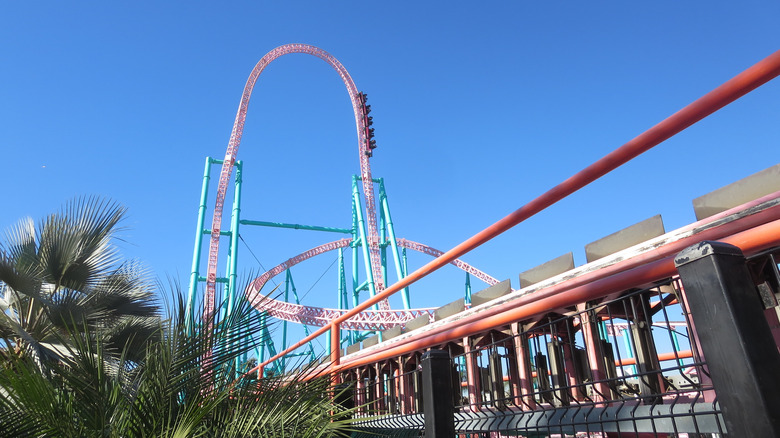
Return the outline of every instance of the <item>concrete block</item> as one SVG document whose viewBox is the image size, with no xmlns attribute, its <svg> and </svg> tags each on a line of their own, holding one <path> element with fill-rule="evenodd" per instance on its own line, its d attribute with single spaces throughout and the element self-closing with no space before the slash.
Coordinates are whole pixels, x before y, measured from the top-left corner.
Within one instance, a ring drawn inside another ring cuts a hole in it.
<svg viewBox="0 0 780 438">
<path fill-rule="evenodd" d="M 360 350 L 361 347 L 360 343 L 356 343 L 354 344 L 348 345 L 346 349 L 346 353 L 347 355 L 352 354 Z"/>
<path fill-rule="evenodd" d="M 460 299 L 434 310 L 434 320 L 438 321 L 461 312 L 465 310 L 465 298 Z"/>
<path fill-rule="evenodd" d="M 780 191 L 780 163 L 771 167 L 716 190 L 693 200 L 693 206 L 697 220 L 703 219 L 774 192 Z"/>
<path fill-rule="evenodd" d="M 645 241 L 663 235 L 665 232 L 662 220 L 661 215 L 657 215 L 614 233 L 589 244 L 585 247 L 587 263 L 589 263 Z"/>
<path fill-rule="evenodd" d="M 382 340 L 385 341 L 393 338 L 398 336 L 402 334 L 402 327 L 403 326 L 400 325 L 387 329 L 382 332 Z"/>
<path fill-rule="evenodd" d="M 519 274 L 520 288 L 524 288 L 552 277 L 568 271 L 574 268 L 573 254 L 570 252 L 523 272 Z"/>
<path fill-rule="evenodd" d="M 403 331 L 405 333 L 412 331 L 429 324 L 430 320 L 430 316 L 426 314 L 415 318 L 406 322 L 404 326 Z"/>
<path fill-rule="evenodd" d="M 505 295 L 511 292 L 511 283 L 509 279 L 503 281 L 471 295 L 471 302 L 472 306 L 477 306 L 485 303 Z"/>
<path fill-rule="evenodd" d="M 379 337 L 375 335 L 375 336 L 370 337 L 363 340 L 362 344 L 363 348 L 367 348 L 371 346 L 375 345 L 379 343 Z"/>
</svg>

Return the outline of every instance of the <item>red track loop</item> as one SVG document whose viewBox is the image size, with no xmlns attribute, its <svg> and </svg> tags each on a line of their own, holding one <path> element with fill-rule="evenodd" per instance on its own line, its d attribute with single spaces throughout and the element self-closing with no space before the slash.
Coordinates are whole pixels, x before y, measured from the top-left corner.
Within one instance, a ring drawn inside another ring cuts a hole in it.
<svg viewBox="0 0 780 438">
<path fill-rule="evenodd" d="M 247 288 L 245 292 L 250 302 L 258 311 L 265 312 L 271 316 L 279 319 L 316 326 L 325 326 L 332 320 L 345 314 L 348 310 L 323 308 L 293 304 L 276 300 L 260 294 L 261 290 L 270 279 L 291 267 L 305 260 L 332 250 L 349 246 L 351 239 L 341 239 L 314 248 L 289 259 L 269 270 L 253 281 Z M 399 325 L 424 314 L 431 315 L 431 309 L 412 309 L 408 310 L 393 310 L 365 311 L 346 320 L 342 325 L 342 329 L 355 330 L 382 330 Z M 497 284 L 498 280 L 456 258 L 450 263 L 482 280 L 489 285 Z M 404 239 L 396 239 L 399 246 L 421 252 L 436 257 L 440 256 L 442 252 L 426 245 Z"/>
</svg>

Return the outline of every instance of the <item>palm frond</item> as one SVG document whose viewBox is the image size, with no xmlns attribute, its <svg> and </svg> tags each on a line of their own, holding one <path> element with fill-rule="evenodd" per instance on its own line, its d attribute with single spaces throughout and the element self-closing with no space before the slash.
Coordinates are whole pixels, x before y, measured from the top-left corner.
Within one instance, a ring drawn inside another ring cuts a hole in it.
<svg viewBox="0 0 780 438">
<path fill-rule="evenodd" d="M 54 284 L 78 290 L 86 289 L 93 285 L 95 280 L 120 261 L 118 250 L 110 242 L 117 232 L 117 225 L 125 215 L 126 209 L 117 204 L 94 197 L 81 197 L 66 203 L 61 212 L 50 215 L 39 224 L 39 236 L 38 261 L 47 281 Z"/>
<path fill-rule="evenodd" d="M 14 298 L 16 294 L 22 294 L 29 297 L 40 298 L 41 287 L 42 283 L 40 272 L 35 268 L 38 264 L 31 262 L 19 262 L 27 256 L 17 256 L 0 249 L 0 282 L 4 283 L 6 287 L 6 300 L 10 302 Z"/>
<path fill-rule="evenodd" d="M 151 279 L 149 271 L 136 261 L 127 261 L 100 278 L 89 292 L 90 305 L 97 308 L 110 309 L 113 314 L 118 315 L 150 316 L 157 315 L 160 310 L 155 297 L 155 286 Z"/>
<path fill-rule="evenodd" d="M 22 219 L 15 225 L 5 230 L 5 244 L 0 247 L 4 252 L 8 254 L 8 258 L 18 261 L 18 269 L 29 274 L 23 267 L 28 266 L 36 267 L 34 262 L 36 258 L 37 248 L 35 224 L 32 218 L 27 217 Z"/>
<path fill-rule="evenodd" d="M 301 437 L 346 436 L 350 423 L 340 417 L 349 412 L 334 402 L 332 396 L 334 390 L 327 379 L 309 379 L 306 374 L 238 379 L 238 360 L 251 346 L 241 341 L 261 329 L 256 313 L 244 297 L 233 304 L 233 313 L 188 328 L 183 294 L 175 291 L 167 319 L 142 315 L 151 304 L 144 288 L 133 288 L 123 275 L 95 284 L 117 292 L 92 300 L 80 291 L 65 288 L 53 295 L 45 313 L 36 320 L 58 319 L 57 329 L 47 334 L 46 342 L 31 338 L 25 345 L 37 347 L 36 352 L 4 352 L 13 358 L 0 365 L 0 437 L 7 429 L 17 436 L 92 437 Z M 43 308 L 38 300 L 26 299 L 32 314 Z M 118 313 L 98 312 L 99 308 L 119 308 Z M 77 304 L 85 307 L 84 312 L 67 308 Z M 15 321 L 10 315 L 3 313 L 7 321 Z M 42 354 L 53 354 L 44 360 Z"/>
<path fill-rule="evenodd" d="M 0 386 L 4 393 L 0 400 L 0 435 L 5 436 L 29 436 L 34 437 L 51 435 L 52 425 L 67 417 L 67 410 L 63 408 L 69 394 L 60 393 L 53 381 L 39 370 L 30 357 L 10 353 L 6 355 L 6 362 L 4 367 L 0 368 Z"/>
</svg>

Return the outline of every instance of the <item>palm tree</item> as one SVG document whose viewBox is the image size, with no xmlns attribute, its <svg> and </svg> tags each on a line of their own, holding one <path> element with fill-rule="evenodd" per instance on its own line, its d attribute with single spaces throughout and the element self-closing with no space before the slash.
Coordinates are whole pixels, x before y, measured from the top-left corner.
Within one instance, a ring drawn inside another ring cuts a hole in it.
<svg viewBox="0 0 780 438">
<path fill-rule="evenodd" d="M 347 436 L 350 410 L 335 403 L 329 380 L 300 374 L 256 379 L 236 378 L 235 363 L 251 346 L 239 341 L 260 330 L 260 320 L 246 300 L 239 300 L 230 315 L 189 329 L 182 294 L 177 292 L 166 319 L 159 318 L 150 281 L 136 263 L 121 263 L 111 241 L 125 210 L 115 204 L 90 198 L 73 201 L 35 227 L 31 220 L 24 220 L 8 232 L 5 245 L 0 248 L 0 282 L 3 290 L 0 317 L 0 335 L 7 346 L 0 350 L 0 437 L 316 437 Z M 201 360 L 208 352 L 209 360 Z"/>
<path fill-rule="evenodd" d="M 157 334 L 159 309 L 154 300 L 154 285 L 149 274 L 135 261 L 122 262 L 112 241 L 127 210 L 115 203 L 91 197 L 76 199 L 64 205 L 61 211 L 48 216 L 36 226 L 31 218 L 24 219 L 5 233 L 5 243 L 0 244 L 0 337 L 5 343 L 5 355 L 10 351 L 23 352 L 41 367 L 53 361 L 61 360 L 68 351 L 69 335 L 87 329 L 100 337 L 107 351 L 126 351 L 126 361 L 140 361 L 145 351 L 144 345 Z"/>
<path fill-rule="evenodd" d="M 145 360 L 132 366 L 125 364 L 126 348 L 120 355 L 119 365 L 100 359 L 106 354 L 101 337 L 87 329 L 69 334 L 68 352 L 64 359 L 53 364 L 53 373 L 41 373 L 27 355 L 11 354 L 7 367 L 0 367 L 0 429 L 0 436 L 28 437 L 281 437 L 309 438 L 316 437 L 349 436 L 350 412 L 333 401 L 333 389 L 327 379 L 319 378 L 308 379 L 306 373 L 257 379 L 235 379 L 231 367 L 246 350 L 238 340 L 259 329 L 259 318 L 252 318 L 254 311 L 244 299 L 230 317 L 212 322 L 209 333 L 202 330 L 207 324 L 196 327 L 193 334 L 187 329 L 183 300 L 179 298 L 169 319 L 160 323 L 161 338 L 148 344 Z M 200 360 L 207 351 L 213 352 L 208 362 Z M 115 365 L 121 372 L 112 373 Z"/>
</svg>

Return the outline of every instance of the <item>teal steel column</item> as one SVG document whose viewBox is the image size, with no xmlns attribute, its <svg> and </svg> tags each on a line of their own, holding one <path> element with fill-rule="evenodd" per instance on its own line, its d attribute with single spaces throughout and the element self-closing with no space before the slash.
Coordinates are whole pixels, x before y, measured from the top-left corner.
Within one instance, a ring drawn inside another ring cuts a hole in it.
<svg viewBox="0 0 780 438">
<path fill-rule="evenodd" d="M 387 259 L 386 249 L 387 245 L 387 238 L 384 229 L 381 233 L 380 244 L 380 260 L 382 280 L 383 284 L 388 284 Z M 380 219 L 380 224 L 383 225 L 382 221 Z"/>
<path fill-rule="evenodd" d="M 406 248 L 402 248 L 402 266 L 403 272 L 404 278 L 408 272 L 408 268 L 407 253 Z M 409 290 L 409 287 L 406 287 L 407 291 Z"/>
<path fill-rule="evenodd" d="M 343 290 L 341 286 L 341 282 L 340 273 L 337 279 L 338 282 L 337 287 L 337 293 L 338 309 L 343 311 L 346 307 L 346 298 Z M 339 265 L 341 265 L 341 258 L 343 254 L 342 252 L 342 248 L 339 248 Z M 340 266 L 339 269 L 340 272 Z"/>
<path fill-rule="evenodd" d="M 341 309 L 349 309 L 349 303 L 347 290 L 346 283 L 345 264 L 344 253 L 343 248 L 338 248 L 338 263 L 339 267 L 338 282 L 338 287 L 340 299 Z"/>
<path fill-rule="evenodd" d="M 405 277 L 406 270 L 402 268 L 399 258 L 399 250 L 392 220 L 390 213 L 389 205 L 385 190 L 383 177 L 379 179 L 380 189 L 380 207 L 387 223 L 387 229 L 389 236 L 389 242 L 392 250 L 395 268 L 399 280 Z M 409 291 L 408 287 L 402 290 L 402 297 L 404 309 L 411 309 Z"/>
<path fill-rule="evenodd" d="M 360 238 L 362 243 L 363 256 L 366 272 L 367 280 L 370 296 L 374 297 L 376 293 L 375 285 L 372 271 L 370 261 L 369 251 L 362 211 L 362 206 L 360 202 L 356 180 L 353 180 L 353 202 L 355 203 L 356 207 L 355 211 L 357 215 L 358 230 L 360 234 Z M 371 307 L 375 310 L 379 310 L 378 303 Z"/>
<path fill-rule="evenodd" d="M 227 260 L 227 290 L 225 294 L 226 302 L 224 318 L 232 318 L 238 296 L 237 285 L 237 268 L 240 213 L 242 178 L 242 161 L 235 161 L 235 167 L 236 171 L 233 206 L 231 216 L 230 235 L 230 242 Z M 234 369 L 238 369 L 240 364 L 238 358 L 234 359 L 235 365 Z M 237 348 L 237 344 L 232 344 L 225 347 L 231 349 Z"/>
<path fill-rule="evenodd" d="M 338 285 L 339 309 L 344 310 L 349 307 L 347 290 L 346 287 L 346 280 L 343 248 L 338 248 Z M 354 331 L 350 330 L 348 334 L 349 343 L 352 344 L 355 342 L 355 338 Z"/>
<path fill-rule="evenodd" d="M 621 330 L 622 335 L 624 343 L 624 347 L 626 348 L 628 358 L 634 358 L 632 342 L 631 341 L 631 336 L 630 332 L 628 328 Z M 629 366 L 631 374 L 636 374 L 636 365 L 631 365 Z"/>
<path fill-rule="evenodd" d="M 379 224 L 379 238 L 380 260 L 382 284 L 388 285 L 387 258 L 387 251 L 386 251 L 388 243 L 387 238 L 387 234 L 386 221 L 381 209 L 380 207 L 378 220 Z M 381 200 L 381 193 L 380 198 Z"/>
<path fill-rule="evenodd" d="M 465 286 L 465 303 L 469 305 L 471 304 L 471 296 L 472 290 L 470 282 L 470 275 L 467 271 L 466 275 Z"/>
<path fill-rule="evenodd" d="M 273 340 L 268 329 L 267 324 L 267 314 L 263 312 L 262 317 L 262 337 L 263 341 L 261 346 L 268 349 L 269 354 L 269 358 L 276 356 L 277 352 L 274 345 Z M 283 371 L 280 367 L 279 361 L 277 360 L 272 364 L 274 372 L 280 375 Z M 263 353 L 263 349 L 261 349 L 261 354 Z"/>
<path fill-rule="evenodd" d="M 671 335 L 672 340 L 675 351 L 678 352 L 680 351 L 680 346 L 678 337 L 674 327 L 670 326 L 669 327 L 669 328 Z M 677 362 L 679 366 L 684 366 L 684 364 L 683 360 L 678 358 Z"/>
<path fill-rule="evenodd" d="M 598 330 L 600 337 L 601 340 L 609 340 L 609 336 L 606 327 L 606 323 L 603 321 L 598 321 Z"/>
<path fill-rule="evenodd" d="M 290 289 L 292 291 L 295 302 L 295 304 L 300 305 L 300 300 L 297 293 L 297 288 L 295 287 L 294 280 L 292 276 L 291 272 L 288 268 Z M 311 341 L 306 344 L 308 344 L 310 357 L 313 362 L 315 355 L 312 342 Z M 307 324 L 302 324 L 303 329 L 305 337 L 308 337 L 310 333 Z M 285 323 L 285 342 L 284 349 L 286 349 L 286 320 Z"/>
<path fill-rule="evenodd" d="M 359 272 L 357 260 L 358 260 L 358 245 L 360 245 L 358 228 L 357 209 L 358 208 L 353 195 L 352 199 L 352 241 L 351 245 L 352 251 L 352 271 L 353 289 L 352 287 L 353 295 L 353 307 L 359 306 Z M 357 180 L 357 175 L 352 175 L 352 188 L 353 194 L 356 188 Z"/>
<path fill-rule="evenodd" d="M 241 220 L 239 224 L 246 225 L 262 226 L 269 227 L 282 228 L 306 230 L 329 232 L 348 234 L 352 233 L 352 230 L 341 228 L 318 226 L 285 223 L 264 221 L 246 220 Z"/>
<path fill-rule="evenodd" d="M 189 336 L 193 334 L 195 297 L 198 285 L 200 258 L 202 247 L 202 240 L 206 211 L 207 196 L 210 177 L 210 170 L 212 162 L 212 157 L 206 157 L 198 217 L 191 274 L 189 285 L 188 296 L 185 312 L 185 322 Z"/>
<path fill-rule="evenodd" d="M 239 228 L 241 203 L 242 181 L 242 161 L 235 161 L 236 174 L 234 198 L 231 222 L 230 246 L 229 250 L 230 258 L 230 262 L 228 268 L 228 287 L 229 307 L 228 311 L 232 312 L 234 304 L 233 300 L 237 298 L 238 291 L 236 291 L 238 252 Z"/>
<path fill-rule="evenodd" d="M 261 341 L 260 339 L 259 345 L 256 350 L 256 354 L 258 359 L 258 363 L 264 363 L 266 341 L 265 339 L 266 315 L 264 312 L 259 315 L 260 321 L 260 335 Z M 259 378 L 263 376 L 258 376 Z"/>
<path fill-rule="evenodd" d="M 360 304 L 359 292 L 360 292 L 358 275 L 359 277 L 359 269 L 357 261 L 358 259 L 358 242 L 353 239 L 352 256 L 352 277 L 353 281 L 352 296 L 352 307 L 354 308 Z"/>
<path fill-rule="evenodd" d="M 286 272 L 284 298 L 284 302 L 287 303 L 289 302 L 289 293 L 292 285 L 294 291 L 294 285 L 293 283 L 290 269 L 288 268 Z M 287 350 L 287 331 L 288 325 L 286 320 L 283 320 L 282 323 L 283 327 L 282 334 L 282 351 Z M 286 364 L 286 360 L 284 356 L 280 360 L 282 368 L 285 368 Z M 297 292 L 295 295 L 297 296 Z"/>
</svg>

